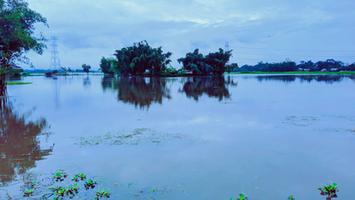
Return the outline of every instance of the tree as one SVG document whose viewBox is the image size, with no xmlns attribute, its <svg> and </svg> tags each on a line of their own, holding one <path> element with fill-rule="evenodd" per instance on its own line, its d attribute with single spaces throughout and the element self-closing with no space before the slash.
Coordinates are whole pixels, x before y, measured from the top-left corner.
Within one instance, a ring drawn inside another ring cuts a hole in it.
<svg viewBox="0 0 355 200">
<path fill-rule="evenodd" d="M 120 49 L 116 51 L 115 55 L 117 59 L 117 71 L 124 75 L 130 74 L 133 75 L 141 75 L 147 72 L 154 75 L 157 75 L 164 71 L 167 66 L 171 61 L 169 58 L 173 54 L 169 52 L 164 53 L 161 47 L 156 48 L 152 48 L 146 41 L 141 41 L 143 42 L 136 43 L 132 46 Z"/>
<path fill-rule="evenodd" d="M 194 74 L 197 75 L 207 75 L 211 74 L 218 75 L 222 75 L 226 70 L 226 65 L 232 55 L 231 51 L 225 51 L 221 49 L 220 48 L 218 52 L 210 53 L 205 56 L 203 54 L 199 53 L 199 49 L 195 49 L 193 52 L 187 53 L 185 57 L 178 59 L 178 62 L 183 64 L 183 68 L 188 71 L 190 71 Z"/>
<path fill-rule="evenodd" d="M 346 70 L 351 71 L 355 71 L 355 63 L 353 63 L 349 65 L 346 67 Z"/>
<path fill-rule="evenodd" d="M 89 72 L 91 68 L 91 66 L 86 64 L 83 64 L 82 67 L 83 71 L 87 73 L 89 73 Z"/>
<path fill-rule="evenodd" d="M 26 51 L 33 50 L 41 55 L 45 46 L 44 42 L 45 40 L 43 36 L 35 36 L 35 26 L 38 22 L 46 25 L 46 19 L 38 13 L 32 10 L 28 7 L 28 3 L 23 0 L 0 0 L 0 66 L 3 72 L 9 69 L 13 65 L 15 61 L 22 61 L 27 60 L 23 55 Z"/>
<path fill-rule="evenodd" d="M 329 70 L 335 69 L 339 70 L 340 69 L 344 66 L 344 63 L 340 61 L 337 61 L 333 59 L 328 59 L 325 61 L 320 61 L 316 63 L 315 64 L 315 70 L 319 71 L 324 70 L 331 71 Z"/>
<path fill-rule="evenodd" d="M 226 66 L 226 72 L 231 73 L 231 72 L 235 72 L 239 70 L 239 65 L 237 63 L 233 63 L 231 64 Z"/>
<path fill-rule="evenodd" d="M 103 57 L 101 60 L 100 65 L 101 71 L 105 74 L 111 74 L 111 75 L 115 73 L 115 71 L 117 68 L 117 60 L 114 58 L 107 58 Z"/>
</svg>

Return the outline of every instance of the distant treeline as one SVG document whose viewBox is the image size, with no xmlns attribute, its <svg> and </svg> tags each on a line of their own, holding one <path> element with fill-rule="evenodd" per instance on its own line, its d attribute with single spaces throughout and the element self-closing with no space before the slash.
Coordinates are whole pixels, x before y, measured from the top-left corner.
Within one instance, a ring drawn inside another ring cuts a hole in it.
<svg viewBox="0 0 355 200">
<path fill-rule="evenodd" d="M 142 41 L 131 46 L 116 50 L 113 58 L 108 58 L 102 57 L 100 67 L 103 73 L 108 74 L 137 75 L 150 75 L 154 76 L 175 75 L 221 75 L 227 72 L 280 72 L 303 71 L 355 71 L 355 63 L 347 65 L 342 62 L 331 59 L 324 61 L 320 61 L 315 63 L 311 61 L 297 63 L 292 61 L 286 61 L 278 63 L 267 63 L 261 62 L 255 65 L 245 65 L 239 68 L 238 64 L 236 63 L 227 64 L 232 56 L 232 51 L 226 51 L 220 48 L 217 52 L 214 52 L 204 55 L 196 49 L 192 52 L 187 53 L 184 57 L 178 59 L 177 62 L 183 65 L 179 70 L 171 66 L 171 52 L 165 53 L 161 47 L 155 48 L 151 47 L 146 41 Z"/>
<path fill-rule="evenodd" d="M 255 65 L 243 65 L 242 67 L 234 69 L 234 71 L 243 72 L 258 72 L 256 71 L 265 72 L 278 72 L 301 71 L 355 71 L 355 63 L 348 65 L 347 65 L 340 61 L 337 61 L 333 59 L 328 59 L 324 61 L 320 61 L 316 62 L 308 61 L 307 62 L 303 61 L 298 64 L 296 62 L 290 61 L 286 61 L 278 63 L 267 63 L 261 62 Z"/>
</svg>

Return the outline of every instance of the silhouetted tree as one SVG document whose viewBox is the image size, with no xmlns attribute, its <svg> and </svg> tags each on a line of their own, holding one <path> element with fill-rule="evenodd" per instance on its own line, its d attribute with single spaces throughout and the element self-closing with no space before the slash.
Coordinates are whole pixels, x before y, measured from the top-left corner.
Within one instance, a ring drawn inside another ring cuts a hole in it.
<svg viewBox="0 0 355 200">
<path fill-rule="evenodd" d="M 83 71 L 87 73 L 89 73 L 89 72 L 91 68 L 91 66 L 86 64 L 83 64 L 82 67 Z"/>
<path fill-rule="evenodd" d="M 328 59 L 325 61 L 319 61 L 316 63 L 315 64 L 315 71 L 319 71 L 324 69 L 325 70 L 329 71 L 333 69 L 339 70 L 340 69 L 345 65 L 340 61 L 337 61 L 333 59 Z"/>
</svg>

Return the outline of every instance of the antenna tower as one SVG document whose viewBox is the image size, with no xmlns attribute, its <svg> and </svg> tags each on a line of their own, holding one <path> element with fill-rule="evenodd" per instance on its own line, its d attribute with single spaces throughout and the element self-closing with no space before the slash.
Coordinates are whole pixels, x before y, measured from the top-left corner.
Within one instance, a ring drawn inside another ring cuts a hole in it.
<svg viewBox="0 0 355 200">
<path fill-rule="evenodd" d="M 53 36 L 50 41 L 51 41 L 50 46 L 51 44 L 51 68 L 55 70 L 59 70 L 57 69 L 61 68 L 60 58 L 59 57 L 58 46 L 57 41 L 58 41 L 57 37 Z"/>
</svg>

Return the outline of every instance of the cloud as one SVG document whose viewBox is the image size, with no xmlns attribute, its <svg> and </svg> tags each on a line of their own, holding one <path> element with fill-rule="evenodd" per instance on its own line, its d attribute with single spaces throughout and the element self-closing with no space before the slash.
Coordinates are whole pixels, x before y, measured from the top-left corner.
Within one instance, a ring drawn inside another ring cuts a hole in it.
<svg viewBox="0 0 355 200">
<path fill-rule="evenodd" d="M 233 60 L 241 64 L 250 63 L 255 63 L 261 60 L 268 61 L 280 61 L 288 58 L 296 60 L 309 59 L 318 60 L 332 57 L 348 62 L 355 61 L 355 47 L 353 47 L 355 29 L 352 24 L 355 14 L 351 9 L 355 6 L 355 2 L 346 0 L 315 0 L 311 1 L 305 0 L 294 1 L 288 0 L 157 0 L 104 0 L 100 1 L 86 0 L 29 0 L 30 6 L 47 17 L 50 27 L 49 29 L 40 29 L 48 36 L 56 35 L 59 39 L 60 58 L 64 66 L 79 67 L 82 63 L 87 63 L 97 67 L 101 56 L 111 56 L 115 50 L 142 40 L 147 40 L 152 46 L 163 46 L 164 50 L 173 52 L 173 60 L 196 48 L 200 48 L 202 52 L 214 51 L 228 42 L 234 50 Z M 42 57 L 31 53 L 30 57 L 37 68 L 47 68 L 50 64 L 50 55 L 48 50 Z"/>
</svg>

